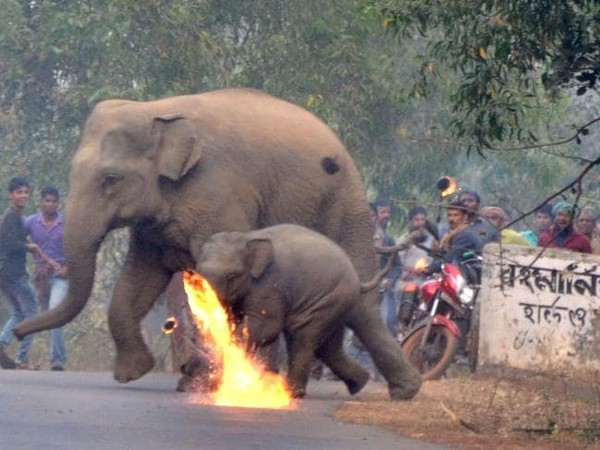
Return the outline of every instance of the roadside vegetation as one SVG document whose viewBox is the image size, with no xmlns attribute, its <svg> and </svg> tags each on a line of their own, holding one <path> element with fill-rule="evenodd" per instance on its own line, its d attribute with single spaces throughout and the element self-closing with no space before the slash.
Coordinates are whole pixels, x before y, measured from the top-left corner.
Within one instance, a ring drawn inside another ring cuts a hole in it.
<svg viewBox="0 0 600 450">
<path fill-rule="evenodd" d="M 600 138 L 600 3 L 594 2 L 539 0 L 421 2 L 416 0 L 306 0 L 301 2 L 225 0 L 216 1 L 148 0 L 144 2 L 84 0 L 41 2 L 6 0 L 0 18 L 0 187 L 18 172 L 30 176 L 35 191 L 46 184 L 54 184 L 63 192 L 68 192 L 68 162 L 76 148 L 80 129 L 92 107 L 100 100 L 117 97 L 144 100 L 234 86 L 260 89 L 308 108 L 332 127 L 349 148 L 366 180 L 370 198 L 386 194 L 394 203 L 394 231 L 401 232 L 409 209 L 414 203 L 435 205 L 437 179 L 446 174 L 481 192 L 484 203 L 502 205 L 517 221 L 515 228 L 529 228 L 531 212 L 541 203 L 557 194 L 600 211 L 600 157 L 597 143 Z M 82 314 L 66 328 L 72 370 L 110 370 L 113 353 L 106 323 L 106 310 L 114 280 L 126 249 L 126 233 L 114 233 L 101 252 L 94 295 Z M 156 323 L 146 329 L 162 368 L 170 367 L 169 342 Z M 44 340 L 37 337 L 33 353 L 43 360 L 47 352 Z M 495 393 L 484 393 L 482 400 L 497 398 L 503 388 L 497 385 Z M 0 302 L 0 319 L 7 317 L 4 302 Z M 29 212 L 36 207 L 33 195 Z"/>
</svg>

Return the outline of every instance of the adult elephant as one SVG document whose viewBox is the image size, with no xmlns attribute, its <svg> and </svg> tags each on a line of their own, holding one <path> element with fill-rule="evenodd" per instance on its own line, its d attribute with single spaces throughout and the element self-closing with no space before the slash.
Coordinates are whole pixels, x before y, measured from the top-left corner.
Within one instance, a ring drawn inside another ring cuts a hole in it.
<svg viewBox="0 0 600 450">
<path fill-rule="evenodd" d="M 116 348 L 114 374 L 116 381 L 125 382 L 139 378 L 152 369 L 154 360 L 142 337 L 140 322 L 164 290 L 174 273 L 195 266 L 195 256 L 191 251 L 213 234 L 222 231 L 245 231 L 282 223 L 295 223 L 318 231 L 336 241 L 349 255 L 361 279 L 370 279 L 376 271 L 376 257 L 372 242 L 372 228 L 364 187 L 354 163 L 341 142 L 329 128 L 310 113 L 292 104 L 253 90 L 226 89 L 202 94 L 168 98 L 149 102 L 118 100 L 103 101 L 94 108 L 84 127 L 79 148 L 71 161 L 70 192 L 66 208 L 64 242 L 70 273 L 70 286 L 66 299 L 56 308 L 26 320 L 13 329 L 17 337 L 61 326 L 72 320 L 85 306 L 94 282 L 96 254 L 103 239 L 110 230 L 126 226 L 131 228 L 129 251 L 115 288 L 109 309 L 109 326 Z M 379 318 L 377 294 L 370 294 L 353 310 L 347 324 L 364 344 L 387 381 L 391 399 L 408 399 L 415 395 L 421 385 L 418 373 L 404 360 L 400 347 Z"/>
</svg>

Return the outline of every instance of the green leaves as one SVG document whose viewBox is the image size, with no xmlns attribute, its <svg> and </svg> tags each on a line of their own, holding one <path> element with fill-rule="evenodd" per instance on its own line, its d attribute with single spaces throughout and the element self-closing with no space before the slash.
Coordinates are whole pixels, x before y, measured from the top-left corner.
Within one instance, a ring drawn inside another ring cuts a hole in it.
<svg viewBox="0 0 600 450">
<path fill-rule="evenodd" d="M 535 99 L 540 95 L 539 88 L 543 86 L 549 90 L 578 82 L 577 95 L 582 95 L 595 86 L 595 81 L 600 71 L 600 9 L 598 2 L 581 2 L 541 0 L 532 1 L 510 0 L 423 2 L 419 0 L 379 1 L 368 1 L 369 9 L 378 8 L 383 27 L 404 42 L 417 32 L 425 36 L 427 45 L 422 58 L 438 65 L 443 65 L 462 75 L 463 79 L 457 81 L 457 89 L 453 97 L 454 109 L 460 116 L 452 122 L 457 137 L 470 137 L 478 148 L 488 148 L 510 139 L 523 139 L 527 144 L 531 133 L 523 129 L 522 117 L 536 107 Z M 430 77 L 428 73 L 421 71 L 421 75 L 409 91 L 423 93 Z"/>
</svg>

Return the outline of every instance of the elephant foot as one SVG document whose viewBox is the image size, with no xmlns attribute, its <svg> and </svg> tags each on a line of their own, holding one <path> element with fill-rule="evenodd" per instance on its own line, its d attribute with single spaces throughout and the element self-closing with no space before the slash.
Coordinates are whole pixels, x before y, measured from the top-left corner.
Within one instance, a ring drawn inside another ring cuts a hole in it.
<svg viewBox="0 0 600 450">
<path fill-rule="evenodd" d="M 118 353 L 115 361 L 114 378 L 118 383 L 126 383 L 130 381 L 138 379 L 153 369 L 155 363 L 152 355 L 148 352 L 137 352 L 135 353 Z"/>
<path fill-rule="evenodd" d="M 354 395 L 361 391 L 370 379 L 368 372 L 364 371 L 359 378 L 345 381 L 348 390 L 351 395 Z"/>
<path fill-rule="evenodd" d="M 192 376 L 186 375 L 184 375 L 179 378 L 176 388 L 176 392 L 197 392 L 197 387 L 195 386 L 194 379 Z"/>
<path fill-rule="evenodd" d="M 207 393 L 216 392 L 219 386 L 219 380 L 212 379 L 208 380 L 204 378 L 190 376 L 188 375 L 182 375 L 178 381 L 176 388 L 176 392 L 194 392 Z"/>
<path fill-rule="evenodd" d="M 178 382 L 176 390 L 180 392 L 205 392 L 203 393 L 213 392 L 217 390 L 221 381 L 221 372 L 218 367 L 214 366 L 207 354 L 201 353 L 192 357 L 185 363 L 181 366 L 180 370 L 183 375 Z"/>
<path fill-rule="evenodd" d="M 295 399 L 299 399 L 304 398 L 306 394 L 305 389 L 295 389 L 290 392 L 291 397 Z"/>
<path fill-rule="evenodd" d="M 304 398 L 306 394 L 306 388 L 305 386 L 301 387 L 297 385 L 289 384 L 289 392 L 291 397 L 295 399 L 297 399 Z"/>
<path fill-rule="evenodd" d="M 409 400 L 415 396 L 419 392 L 422 382 L 422 380 L 419 372 L 415 370 L 413 374 L 411 370 L 411 376 L 400 385 L 389 386 L 389 391 L 390 399 L 396 401 L 402 401 Z"/>
</svg>

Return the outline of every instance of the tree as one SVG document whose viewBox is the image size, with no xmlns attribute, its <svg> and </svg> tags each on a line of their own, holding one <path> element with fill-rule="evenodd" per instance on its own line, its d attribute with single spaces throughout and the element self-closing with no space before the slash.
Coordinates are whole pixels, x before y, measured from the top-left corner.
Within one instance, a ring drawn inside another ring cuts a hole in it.
<svg viewBox="0 0 600 450">
<path fill-rule="evenodd" d="M 438 99 L 440 93 L 449 92 L 448 100 L 440 103 L 449 106 L 446 117 L 454 147 L 465 149 L 468 156 L 472 150 L 492 160 L 495 167 L 482 173 L 481 180 L 488 185 L 488 192 L 506 200 L 508 192 L 528 186 L 523 195 L 513 195 L 517 200 L 516 210 L 530 212 L 543 200 L 558 195 L 571 194 L 576 200 L 583 199 L 597 205 L 599 179 L 597 167 L 600 163 L 593 137 L 600 135 L 597 125 L 600 120 L 597 108 L 588 106 L 597 104 L 600 66 L 600 3 L 593 1 L 507 0 L 424 2 L 420 0 L 366 0 L 363 4 L 364 14 L 371 14 L 385 32 L 396 38 L 402 47 L 409 45 L 418 50 L 418 65 L 410 70 L 403 93 L 413 99 Z M 535 173 L 540 188 L 536 202 L 532 202 L 532 178 L 528 174 Z M 584 95 L 587 105 L 574 101 Z M 569 120 L 557 120 L 556 112 Z M 489 186 L 502 178 L 495 187 Z M 530 205 L 522 204 L 525 197 Z"/>
<path fill-rule="evenodd" d="M 413 38 L 417 34 L 424 36 L 427 43 L 422 55 L 420 72 L 411 88 L 414 93 L 426 94 L 429 85 L 437 83 L 436 77 L 441 65 L 461 74 L 453 100 L 454 109 L 462 114 L 453 124 L 457 138 L 469 137 L 478 150 L 515 138 L 527 142 L 535 142 L 536 135 L 524 120 L 529 109 L 541 106 L 537 101 L 544 92 L 555 96 L 559 89 L 574 88 L 579 96 L 590 90 L 597 90 L 600 71 L 600 4 L 594 1 L 508 0 L 423 2 L 419 0 L 374 0 L 366 2 L 367 9 L 376 10 L 383 27 L 401 40 Z"/>
<path fill-rule="evenodd" d="M 124 1 L 108 2 L 79 0 L 55 2 L 22 2 L 8 0 L 3 3 L 3 13 L 0 19 L 0 84 L 1 92 L 0 139 L 11 158 L 11 169 L 35 175 L 51 173 L 62 179 L 61 185 L 66 185 L 66 160 L 70 159 L 81 126 L 90 109 L 98 100 L 113 97 L 144 99 L 181 92 L 206 89 L 200 82 L 205 78 L 196 75 L 200 66 L 204 75 L 210 76 L 210 43 L 203 32 L 206 13 L 203 2 L 181 2 L 175 3 L 157 0 L 145 2 L 143 6 Z"/>
<path fill-rule="evenodd" d="M 385 54 L 386 39 L 375 32 L 375 25 L 356 17 L 356 1 L 340 0 L 329 2 L 314 0 L 293 5 L 276 0 L 252 4 L 240 0 L 194 2 L 150 0 L 141 6 L 128 1 L 77 0 L 56 2 L 23 2 L 7 0 L 0 22 L 0 90 L 1 94 L 0 137 L 8 167 L 32 174 L 59 173 L 66 184 L 66 167 L 63 162 L 70 159 L 81 126 L 91 107 L 101 99 L 118 97 L 143 100 L 172 95 L 192 93 L 230 86 L 255 87 L 296 102 L 318 114 L 343 136 L 358 158 L 372 159 L 372 136 L 385 136 L 387 122 L 373 119 L 374 114 L 389 111 L 388 93 L 379 82 L 381 75 L 376 60 Z M 54 167 L 37 167 L 43 160 L 55 161 Z"/>
</svg>

